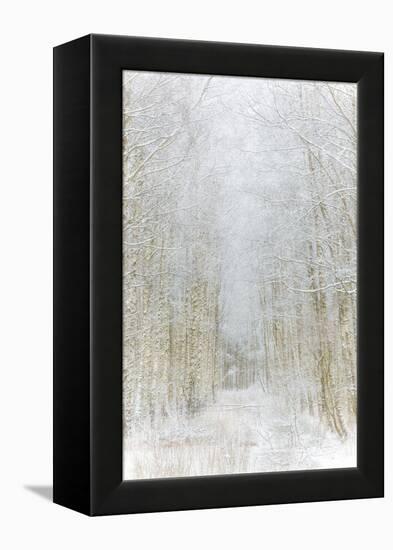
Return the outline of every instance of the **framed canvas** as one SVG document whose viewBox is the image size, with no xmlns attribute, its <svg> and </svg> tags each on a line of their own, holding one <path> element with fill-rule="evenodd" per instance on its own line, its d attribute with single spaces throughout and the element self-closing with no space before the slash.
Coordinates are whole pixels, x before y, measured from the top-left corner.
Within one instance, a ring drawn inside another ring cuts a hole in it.
<svg viewBox="0 0 393 550">
<path fill-rule="evenodd" d="M 383 497 L 383 53 L 374 53 L 97 35 L 90 35 L 54 48 L 54 502 L 89 515 L 98 515 L 376 497 Z"/>
</svg>

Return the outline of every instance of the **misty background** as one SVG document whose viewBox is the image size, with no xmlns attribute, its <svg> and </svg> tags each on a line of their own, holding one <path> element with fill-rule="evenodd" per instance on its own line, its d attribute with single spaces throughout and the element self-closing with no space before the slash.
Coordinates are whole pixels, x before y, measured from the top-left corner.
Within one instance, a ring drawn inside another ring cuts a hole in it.
<svg viewBox="0 0 393 550">
<path fill-rule="evenodd" d="M 123 374 L 124 478 L 141 478 L 356 466 L 356 221 L 356 85 L 350 84 L 123 71 Z"/>
</svg>

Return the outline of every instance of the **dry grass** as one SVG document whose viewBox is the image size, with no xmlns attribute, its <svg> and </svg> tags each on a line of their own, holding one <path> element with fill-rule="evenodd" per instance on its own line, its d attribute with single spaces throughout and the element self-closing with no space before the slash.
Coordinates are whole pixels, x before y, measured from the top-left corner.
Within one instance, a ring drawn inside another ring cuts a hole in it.
<svg viewBox="0 0 393 550">
<path fill-rule="evenodd" d="M 247 390 L 222 392 L 218 402 L 198 415 L 188 419 L 180 418 L 165 418 L 159 425 L 152 428 L 147 424 L 131 437 L 125 439 L 124 452 L 124 479 L 156 478 L 226 474 L 356 466 L 356 447 L 354 435 L 344 442 L 325 429 L 311 417 L 295 415 L 288 403 L 262 394 L 259 388 L 254 387 Z"/>
</svg>

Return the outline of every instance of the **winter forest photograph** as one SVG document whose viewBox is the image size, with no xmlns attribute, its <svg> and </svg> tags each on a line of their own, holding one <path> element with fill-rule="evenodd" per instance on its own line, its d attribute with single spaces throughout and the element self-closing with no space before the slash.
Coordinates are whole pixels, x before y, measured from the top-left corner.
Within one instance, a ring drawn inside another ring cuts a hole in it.
<svg viewBox="0 0 393 550">
<path fill-rule="evenodd" d="M 141 479 L 356 467 L 357 339 L 357 85 L 346 83 L 132 71 L 123 71 L 123 138 L 123 479 Z"/>
</svg>

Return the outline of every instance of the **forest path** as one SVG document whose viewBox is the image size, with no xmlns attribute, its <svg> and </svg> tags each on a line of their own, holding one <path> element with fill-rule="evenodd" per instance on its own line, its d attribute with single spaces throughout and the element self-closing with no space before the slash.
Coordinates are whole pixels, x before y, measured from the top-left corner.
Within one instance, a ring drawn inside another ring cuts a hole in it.
<svg viewBox="0 0 393 550">
<path fill-rule="evenodd" d="M 257 385 L 245 390 L 229 390 L 221 391 L 215 403 L 201 411 L 198 415 L 188 418 L 168 418 L 155 428 L 147 427 L 125 441 L 125 455 L 124 478 L 129 479 L 145 477 L 170 477 L 182 475 L 205 475 L 281 471 L 321 468 L 348 467 L 356 466 L 356 448 L 354 435 L 344 442 L 323 427 L 314 425 L 320 422 L 308 414 L 295 416 L 289 402 L 263 392 Z"/>
</svg>

